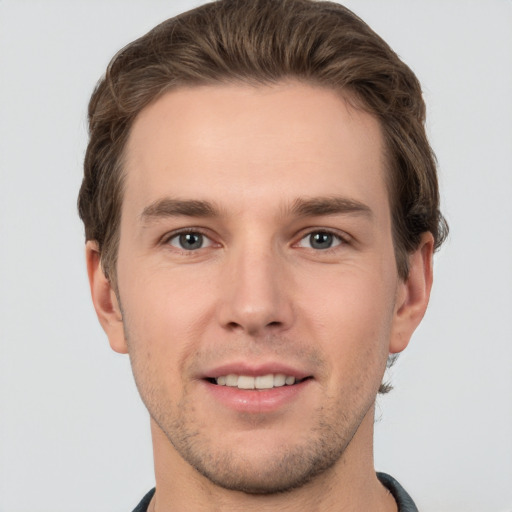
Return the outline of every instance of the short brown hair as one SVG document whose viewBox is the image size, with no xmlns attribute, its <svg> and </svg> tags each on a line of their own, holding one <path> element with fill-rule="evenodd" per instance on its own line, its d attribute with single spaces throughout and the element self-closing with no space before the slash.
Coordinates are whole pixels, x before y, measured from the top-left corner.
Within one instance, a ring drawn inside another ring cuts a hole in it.
<svg viewBox="0 0 512 512">
<path fill-rule="evenodd" d="M 144 107 L 164 93 L 176 87 L 228 83 L 272 84 L 287 79 L 294 79 L 336 90 L 355 98 L 358 106 L 378 118 L 384 135 L 389 172 L 388 181 L 393 223 L 393 234 L 398 273 L 404 280 L 408 274 L 408 254 L 418 247 L 421 234 L 428 231 L 433 234 L 437 249 L 446 236 L 447 226 L 440 212 L 436 162 L 425 133 L 425 105 L 417 78 L 384 41 L 350 10 L 336 3 L 310 0 L 218 0 L 167 20 L 124 48 L 112 59 L 103 78 L 99 81 L 89 103 L 89 127 L 90 139 L 85 156 L 84 177 L 78 200 L 79 214 L 84 223 L 86 239 L 97 241 L 104 270 L 116 290 L 116 266 L 123 187 L 123 152 L 134 120 Z"/>
</svg>

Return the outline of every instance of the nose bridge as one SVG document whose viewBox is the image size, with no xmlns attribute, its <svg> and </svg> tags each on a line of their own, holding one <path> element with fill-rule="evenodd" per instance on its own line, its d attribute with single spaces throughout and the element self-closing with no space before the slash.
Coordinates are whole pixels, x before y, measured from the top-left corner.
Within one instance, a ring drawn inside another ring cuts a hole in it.
<svg viewBox="0 0 512 512">
<path fill-rule="evenodd" d="M 264 237 L 246 236 L 230 248 L 226 263 L 224 267 L 223 291 L 220 308 L 222 325 L 231 329 L 240 329 L 250 334 L 262 334 L 268 330 L 285 329 L 290 325 L 292 317 L 292 310 L 284 281 L 286 281 L 286 272 L 284 272 L 283 256 L 270 240 Z"/>
</svg>

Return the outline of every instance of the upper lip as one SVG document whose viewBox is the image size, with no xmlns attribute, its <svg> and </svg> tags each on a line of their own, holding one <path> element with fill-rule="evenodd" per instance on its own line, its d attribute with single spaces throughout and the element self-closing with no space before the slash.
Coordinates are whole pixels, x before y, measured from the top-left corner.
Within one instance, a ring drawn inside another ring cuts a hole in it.
<svg viewBox="0 0 512 512">
<path fill-rule="evenodd" d="M 206 369 L 200 377 L 204 379 L 207 378 L 217 378 L 221 376 L 225 376 L 230 374 L 250 376 L 256 377 L 271 374 L 283 374 L 287 376 L 292 376 L 299 380 L 311 376 L 311 372 L 278 362 L 270 362 L 262 364 L 253 364 L 246 362 L 233 362 L 216 366 L 210 369 Z"/>
</svg>

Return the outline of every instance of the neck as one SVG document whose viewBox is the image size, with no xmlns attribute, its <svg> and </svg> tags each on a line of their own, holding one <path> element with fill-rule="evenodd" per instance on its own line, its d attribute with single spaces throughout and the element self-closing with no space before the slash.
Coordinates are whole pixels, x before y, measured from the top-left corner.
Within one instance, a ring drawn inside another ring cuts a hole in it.
<svg viewBox="0 0 512 512">
<path fill-rule="evenodd" d="M 374 411 L 371 407 L 340 459 L 330 468 L 299 488 L 284 493 L 268 494 L 248 494 L 219 487 L 200 474 L 180 457 L 165 435 L 155 422 L 151 420 L 155 464 L 156 492 L 148 511 L 153 512 L 172 512 L 182 510 L 194 510 L 200 512 L 212 512 L 216 511 L 231 512 L 242 510 L 249 512 L 255 511 L 262 512 L 268 511 L 321 512 L 339 511 L 348 512 L 364 511 L 397 512 L 397 506 L 391 495 L 376 478 L 373 462 L 373 435 Z"/>
</svg>

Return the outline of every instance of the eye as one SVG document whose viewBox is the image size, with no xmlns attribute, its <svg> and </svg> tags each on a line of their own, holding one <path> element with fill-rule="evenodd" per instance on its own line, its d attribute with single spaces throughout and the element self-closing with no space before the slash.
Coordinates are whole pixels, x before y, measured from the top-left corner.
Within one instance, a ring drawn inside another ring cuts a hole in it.
<svg viewBox="0 0 512 512">
<path fill-rule="evenodd" d="M 316 231 L 310 233 L 301 239 L 298 245 L 300 247 L 310 248 L 318 250 L 325 250 L 340 245 L 343 241 L 341 237 L 327 231 Z"/>
<path fill-rule="evenodd" d="M 201 249 L 212 245 L 212 241 L 206 236 L 199 232 L 194 232 L 183 232 L 175 235 L 168 239 L 167 243 L 172 246 L 182 250 L 191 251 Z"/>
</svg>

